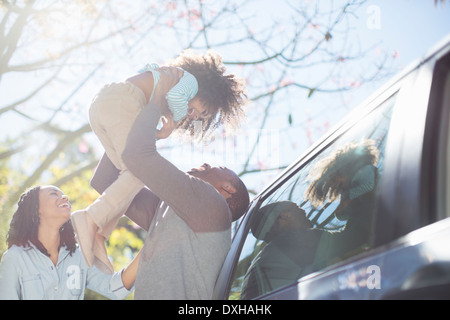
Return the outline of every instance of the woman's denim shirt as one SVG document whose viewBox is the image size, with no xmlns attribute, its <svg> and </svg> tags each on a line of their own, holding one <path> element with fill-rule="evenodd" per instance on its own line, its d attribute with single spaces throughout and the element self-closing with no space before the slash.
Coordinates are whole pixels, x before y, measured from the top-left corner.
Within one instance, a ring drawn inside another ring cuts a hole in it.
<svg viewBox="0 0 450 320">
<path fill-rule="evenodd" d="M 95 267 L 89 268 L 83 258 L 79 248 L 71 255 L 65 247 L 60 248 L 58 260 L 56 267 L 48 256 L 39 251 L 34 245 L 30 243 L 30 247 L 13 246 L 3 254 L 0 266 L 0 299 L 41 300 L 83 300 L 86 287 L 108 298 L 115 299 L 123 299 L 131 292 L 124 287 L 121 276 L 121 272 L 117 272 L 112 275 L 107 275 Z"/>
</svg>

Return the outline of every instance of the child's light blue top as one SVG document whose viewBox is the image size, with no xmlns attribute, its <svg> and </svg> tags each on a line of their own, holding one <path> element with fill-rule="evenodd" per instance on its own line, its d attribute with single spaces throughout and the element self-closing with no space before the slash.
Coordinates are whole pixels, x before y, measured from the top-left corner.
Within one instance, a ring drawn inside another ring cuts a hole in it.
<svg viewBox="0 0 450 320">
<path fill-rule="evenodd" d="M 183 70 L 184 73 L 182 77 L 179 81 L 174 87 L 170 89 L 166 96 L 169 108 L 172 113 L 174 117 L 174 121 L 178 121 L 187 115 L 188 105 L 188 101 L 195 97 L 198 91 L 198 83 L 195 77 L 191 74 Z M 147 64 L 140 72 L 148 71 L 152 72 L 154 79 L 154 86 L 150 101 L 153 96 L 155 89 L 160 78 L 160 73 L 154 69 L 160 68 L 157 64 Z"/>
</svg>

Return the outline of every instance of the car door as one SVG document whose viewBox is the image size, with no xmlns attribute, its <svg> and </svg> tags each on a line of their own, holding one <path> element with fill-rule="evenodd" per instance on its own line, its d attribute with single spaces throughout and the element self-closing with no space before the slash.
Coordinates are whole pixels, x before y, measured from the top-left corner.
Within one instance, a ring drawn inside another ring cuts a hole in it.
<svg viewBox="0 0 450 320">
<path fill-rule="evenodd" d="M 447 202 L 445 192 L 433 193 L 433 189 L 448 190 L 449 178 L 438 178 L 449 172 L 447 168 L 448 114 L 443 114 L 448 106 L 441 96 L 447 91 L 442 79 L 446 79 L 446 64 L 442 62 L 448 49 L 446 45 L 413 68 L 398 77 L 371 97 L 361 108 L 354 111 L 329 135 L 317 143 L 279 178 L 254 200 L 248 213 L 242 221 L 218 279 L 214 294 L 216 299 L 362 299 L 374 299 L 396 295 L 413 274 L 430 264 L 424 257 L 423 250 L 435 230 L 440 242 L 445 240 L 448 223 L 446 219 Z M 430 149 L 427 143 L 436 139 L 439 134 L 439 148 Z M 422 230 L 423 239 L 411 246 L 411 237 L 416 240 Z M 437 70 L 444 70 L 440 78 L 432 77 Z M 438 173 L 435 169 L 437 160 L 440 164 Z M 432 226 L 440 223 L 439 232 Z M 441 255 L 436 261 L 447 261 Z M 431 183 L 435 186 L 431 191 L 427 188 Z M 437 207 L 441 208 L 437 215 Z"/>
</svg>

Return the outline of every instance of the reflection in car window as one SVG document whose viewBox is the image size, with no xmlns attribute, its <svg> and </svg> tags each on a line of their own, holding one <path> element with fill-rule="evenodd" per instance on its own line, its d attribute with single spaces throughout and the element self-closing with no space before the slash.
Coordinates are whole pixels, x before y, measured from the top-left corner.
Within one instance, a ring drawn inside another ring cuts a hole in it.
<svg viewBox="0 0 450 320">
<path fill-rule="evenodd" d="M 303 276 L 326 267 L 372 248 L 375 203 L 378 181 L 382 178 L 384 151 L 392 110 L 396 95 L 394 95 L 377 108 L 360 120 L 289 179 L 270 194 L 252 214 L 249 221 L 250 229 L 243 245 L 238 264 L 234 272 L 229 299 L 251 299 L 293 283 Z"/>
</svg>

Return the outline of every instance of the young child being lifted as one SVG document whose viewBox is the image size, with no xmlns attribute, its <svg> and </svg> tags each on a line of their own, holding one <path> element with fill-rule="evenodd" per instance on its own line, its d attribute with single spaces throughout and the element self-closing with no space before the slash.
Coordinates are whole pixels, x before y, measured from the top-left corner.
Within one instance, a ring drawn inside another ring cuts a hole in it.
<svg viewBox="0 0 450 320">
<path fill-rule="evenodd" d="M 127 169 L 122 160 L 121 156 L 126 144 L 128 134 L 141 109 L 153 99 L 167 102 L 166 106 L 159 106 L 164 116 L 162 120 L 163 126 L 155 136 L 160 139 L 168 137 L 175 128 L 192 136 L 200 134 L 200 138 L 204 137 L 218 126 L 227 123 L 237 124 L 244 116 L 243 107 L 246 101 L 244 81 L 233 74 L 226 75 L 222 59 L 217 53 L 210 51 L 204 54 L 196 54 L 187 49 L 167 65 L 176 67 L 181 80 L 165 94 L 157 86 L 166 67 L 160 68 L 156 65 L 149 65 L 140 73 L 127 79 L 125 82 L 109 84 L 103 87 L 93 100 L 89 110 L 89 120 L 92 129 L 101 142 L 108 157 L 121 172 L 119 176 L 104 193 L 85 209 L 73 212 L 71 218 L 84 258 L 89 266 L 95 265 L 105 273 L 113 273 L 113 268 L 108 258 L 104 242 L 109 236 L 137 193 L 143 188 L 144 184 Z M 202 121 L 201 132 L 195 132 L 194 121 Z"/>
</svg>

